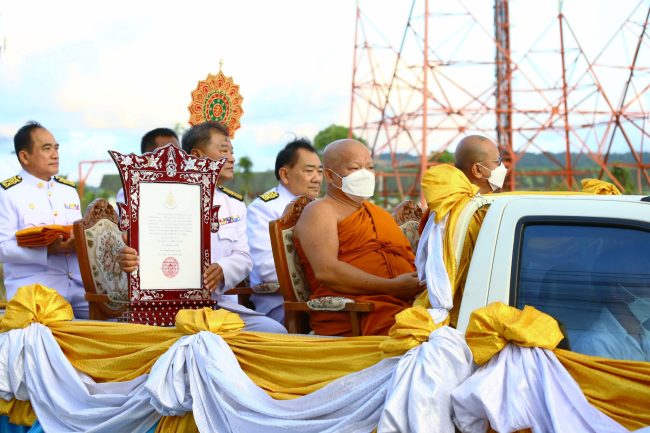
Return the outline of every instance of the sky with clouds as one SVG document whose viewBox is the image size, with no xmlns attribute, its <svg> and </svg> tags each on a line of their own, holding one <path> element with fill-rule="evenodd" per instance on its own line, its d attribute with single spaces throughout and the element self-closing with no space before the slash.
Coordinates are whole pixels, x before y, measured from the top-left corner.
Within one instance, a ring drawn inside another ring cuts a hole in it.
<svg viewBox="0 0 650 433">
<path fill-rule="evenodd" d="M 256 168 L 263 169 L 272 167 L 278 148 L 295 134 L 312 138 L 319 130 L 332 123 L 346 123 L 348 118 L 355 12 L 354 1 L 333 0 L 325 2 L 212 1 L 168 2 L 135 1 L 91 2 L 0 1 L 0 42 L 6 37 L 6 50 L 0 53 L 0 172 L 13 173 L 19 168 L 12 152 L 14 132 L 29 119 L 37 120 L 51 130 L 61 145 L 61 171 L 76 179 L 78 160 L 107 159 L 106 150 L 137 151 L 142 134 L 155 127 L 187 123 L 190 93 L 209 72 L 216 73 L 222 58 L 224 73 L 233 77 L 244 97 L 242 125 L 234 141 L 236 154 L 250 156 Z M 97 184 L 100 173 L 114 169 L 110 163 L 96 168 L 88 183 Z"/>
<path fill-rule="evenodd" d="M 348 124 L 355 23 L 355 2 L 351 0 L 205 1 L 128 1 L 94 2 L 84 1 L 0 0 L 0 173 L 7 178 L 20 169 L 13 151 L 13 134 L 28 120 L 37 120 L 51 130 L 61 145 L 61 172 L 76 180 L 79 160 L 106 160 L 108 148 L 124 152 L 138 151 L 141 135 L 152 128 L 187 122 L 190 94 L 200 79 L 218 71 L 220 58 L 224 61 L 223 72 L 234 78 L 244 96 L 242 125 L 234 141 L 236 156 L 250 156 L 256 170 L 272 168 L 278 149 L 295 134 L 312 138 L 321 129 L 332 123 Z M 410 2 L 405 0 L 374 0 L 363 2 L 364 10 L 395 46 L 403 31 Z M 600 1 L 566 0 L 566 4 L 580 19 L 574 20 L 577 32 L 597 32 L 617 10 Z M 518 1 L 517 24 L 520 28 L 539 21 L 539 14 L 526 13 L 527 6 L 538 2 Z M 111 163 L 96 167 L 88 182 L 97 186 L 103 173 L 115 171 Z M 482 2 L 467 0 L 485 9 L 485 23 L 492 22 L 491 9 Z M 557 2 L 549 0 L 548 17 L 552 19 L 557 10 Z"/>
</svg>

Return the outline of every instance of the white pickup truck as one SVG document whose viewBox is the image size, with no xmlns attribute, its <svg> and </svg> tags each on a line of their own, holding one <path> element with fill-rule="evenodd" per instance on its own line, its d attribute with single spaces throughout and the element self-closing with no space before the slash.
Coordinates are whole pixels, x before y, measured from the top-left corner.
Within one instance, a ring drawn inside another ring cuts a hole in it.
<svg viewBox="0 0 650 433">
<path fill-rule="evenodd" d="M 469 224 L 475 212 L 481 207 L 488 206 L 471 258 L 458 318 L 458 329 L 465 331 L 472 311 L 496 301 L 520 308 L 530 305 L 555 317 L 565 332 L 564 347 L 579 352 L 619 359 L 650 361 L 650 204 L 647 197 L 633 196 L 566 195 L 493 195 L 475 197 L 465 207 L 458 219 L 452 246 L 458 263 Z"/>
</svg>

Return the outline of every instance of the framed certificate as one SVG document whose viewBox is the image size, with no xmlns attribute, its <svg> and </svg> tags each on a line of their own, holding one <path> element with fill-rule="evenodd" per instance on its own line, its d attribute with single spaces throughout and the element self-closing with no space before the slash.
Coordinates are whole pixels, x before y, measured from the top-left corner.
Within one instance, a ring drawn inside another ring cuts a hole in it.
<svg viewBox="0 0 650 433">
<path fill-rule="evenodd" d="M 131 322 L 158 325 L 174 325 L 176 311 L 185 308 L 200 308 L 214 304 L 209 291 L 203 284 L 203 274 L 211 262 L 210 235 L 218 230 L 218 208 L 212 205 L 216 182 L 226 159 L 214 160 L 197 158 L 170 144 L 153 152 L 142 155 L 130 154 L 126 155 L 113 151 L 108 151 L 119 170 L 125 193 L 125 203 L 118 203 L 120 229 L 128 233 L 128 245 L 138 251 L 140 262 L 138 269 L 129 275 L 129 303 L 125 319 Z"/>
</svg>

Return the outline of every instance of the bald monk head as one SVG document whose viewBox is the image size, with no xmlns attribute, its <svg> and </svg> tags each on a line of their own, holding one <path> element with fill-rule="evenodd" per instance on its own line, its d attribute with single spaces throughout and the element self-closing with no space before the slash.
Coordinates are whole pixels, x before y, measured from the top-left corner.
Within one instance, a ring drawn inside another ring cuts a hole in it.
<svg viewBox="0 0 650 433">
<path fill-rule="evenodd" d="M 455 154 L 455 166 L 465 174 L 471 183 L 479 187 L 479 193 L 487 193 L 500 190 L 503 185 L 507 171 L 506 167 L 502 164 L 501 159 L 497 145 L 490 139 L 486 137 L 478 135 L 471 135 L 462 139 L 457 146 Z"/>
<path fill-rule="evenodd" d="M 333 141 L 324 149 L 323 158 L 324 177 L 327 183 L 327 197 L 354 207 L 358 207 L 368 198 L 374 194 L 375 179 L 374 174 L 374 165 L 370 151 L 364 144 L 356 140 L 348 139 Z"/>
</svg>

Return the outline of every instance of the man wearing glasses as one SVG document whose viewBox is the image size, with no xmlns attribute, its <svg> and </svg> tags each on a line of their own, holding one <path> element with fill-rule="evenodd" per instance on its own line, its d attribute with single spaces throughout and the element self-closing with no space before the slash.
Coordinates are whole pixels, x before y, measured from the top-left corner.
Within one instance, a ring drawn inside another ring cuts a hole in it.
<svg viewBox="0 0 650 433">
<path fill-rule="evenodd" d="M 493 192 L 499 192 L 503 186 L 507 172 L 507 169 L 503 163 L 497 146 L 492 140 L 486 137 L 478 135 L 471 135 L 462 139 L 457 146 L 455 153 L 455 166 L 464 173 L 470 182 L 479 187 L 479 192 L 483 194 Z"/>
</svg>

